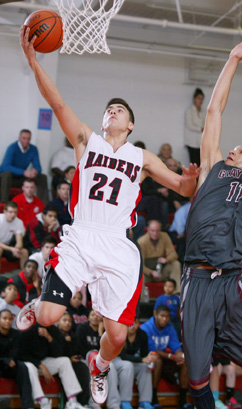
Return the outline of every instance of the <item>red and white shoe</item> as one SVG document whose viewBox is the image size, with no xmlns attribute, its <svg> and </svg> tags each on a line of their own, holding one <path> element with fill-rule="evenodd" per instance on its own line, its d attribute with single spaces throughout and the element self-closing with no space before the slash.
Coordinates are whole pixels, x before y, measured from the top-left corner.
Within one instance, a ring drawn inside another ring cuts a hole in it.
<svg viewBox="0 0 242 409">
<path fill-rule="evenodd" d="M 229 398 L 231 399 L 225 401 L 225 405 L 230 409 L 240 409 L 241 407 L 241 406 L 234 397 Z"/>
<path fill-rule="evenodd" d="M 99 351 L 95 350 L 90 350 L 92 351 L 89 351 L 86 357 L 87 362 L 89 367 L 91 377 L 91 381 L 90 386 L 92 397 L 95 402 L 100 405 L 106 401 L 108 392 L 108 388 L 107 375 L 110 370 L 109 366 L 104 372 L 103 370 L 103 372 L 98 369 L 96 365 L 96 357 Z"/>
<path fill-rule="evenodd" d="M 19 313 L 16 320 L 16 325 L 19 330 L 22 331 L 29 329 L 30 327 L 36 323 L 35 308 L 36 301 L 40 300 L 38 299 L 40 298 L 36 298 L 24 306 Z"/>
</svg>

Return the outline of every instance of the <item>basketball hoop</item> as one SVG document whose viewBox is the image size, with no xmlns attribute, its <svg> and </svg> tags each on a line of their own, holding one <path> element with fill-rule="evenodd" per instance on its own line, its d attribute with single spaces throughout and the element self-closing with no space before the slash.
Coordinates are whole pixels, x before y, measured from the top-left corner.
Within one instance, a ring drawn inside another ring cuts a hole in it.
<svg viewBox="0 0 242 409">
<path fill-rule="evenodd" d="M 83 54 L 83 52 L 94 53 L 105 53 L 110 54 L 110 50 L 107 44 L 106 39 L 107 30 L 108 30 L 111 18 L 117 13 L 125 0 L 82 0 L 81 4 L 78 9 L 73 0 L 54 0 L 58 7 L 59 12 L 62 18 L 64 34 L 63 39 L 63 45 L 60 52 L 70 54 L 74 52 L 78 54 Z"/>
</svg>

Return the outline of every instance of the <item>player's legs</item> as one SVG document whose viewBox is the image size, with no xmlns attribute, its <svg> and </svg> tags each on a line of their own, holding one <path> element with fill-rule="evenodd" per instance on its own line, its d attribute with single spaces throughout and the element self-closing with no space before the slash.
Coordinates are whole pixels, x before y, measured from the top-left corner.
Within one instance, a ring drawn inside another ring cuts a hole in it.
<svg viewBox="0 0 242 409">
<path fill-rule="evenodd" d="M 128 326 L 123 324 L 104 317 L 103 319 L 104 321 L 105 332 L 102 336 L 100 343 L 100 352 L 99 352 L 101 356 L 104 360 L 109 361 L 113 360 L 122 350 L 125 344 L 127 336 Z"/>
<path fill-rule="evenodd" d="M 24 306 L 18 315 L 16 322 L 17 326 L 19 330 L 26 330 L 37 321 L 44 326 L 48 326 L 53 324 L 59 320 L 62 316 L 67 306 L 72 295 L 71 291 L 66 285 L 58 276 L 55 272 L 52 267 L 51 267 L 46 276 L 41 295 L 42 296 L 38 298 L 33 300 L 29 303 Z"/>
<path fill-rule="evenodd" d="M 208 384 L 209 380 L 209 371 L 215 336 L 214 319 L 214 283 L 210 277 L 205 279 L 207 271 L 198 271 L 194 269 L 186 268 L 182 278 L 181 301 L 181 307 L 183 334 L 183 344 L 190 388 L 194 403 L 197 409 L 210 409 L 214 408 L 214 399 Z"/>
</svg>

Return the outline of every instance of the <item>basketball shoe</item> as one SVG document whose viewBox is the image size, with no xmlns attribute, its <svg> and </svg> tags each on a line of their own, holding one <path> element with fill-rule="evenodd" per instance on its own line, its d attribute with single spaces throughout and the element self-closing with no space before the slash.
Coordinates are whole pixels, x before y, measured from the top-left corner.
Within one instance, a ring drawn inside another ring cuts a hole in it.
<svg viewBox="0 0 242 409">
<path fill-rule="evenodd" d="M 225 405 L 230 409 L 241 409 L 241 406 L 234 397 L 229 398 L 231 399 L 225 401 Z"/>
<path fill-rule="evenodd" d="M 35 311 L 35 307 L 36 303 L 39 299 L 40 298 L 36 298 L 24 306 L 19 313 L 17 317 L 16 322 L 17 328 L 21 331 L 23 331 L 28 329 L 33 325 L 36 323 Z"/>
<path fill-rule="evenodd" d="M 108 388 L 107 375 L 110 370 L 109 366 L 105 371 L 101 371 L 97 368 L 96 363 L 96 357 L 99 351 L 95 350 L 90 350 L 92 351 L 89 351 L 86 358 L 89 367 L 91 378 L 91 380 L 90 387 L 93 400 L 98 404 L 100 404 L 104 403 L 107 397 L 108 392 Z"/>
</svg>

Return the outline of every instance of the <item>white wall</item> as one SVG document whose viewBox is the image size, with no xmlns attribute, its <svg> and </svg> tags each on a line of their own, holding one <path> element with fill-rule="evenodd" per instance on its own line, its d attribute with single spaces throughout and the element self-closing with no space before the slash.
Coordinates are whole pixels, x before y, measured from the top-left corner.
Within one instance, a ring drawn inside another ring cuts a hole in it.
<svg viewBox="0 0 242 409">
<path fill-rule="evenodd" d="M 186 165 L 188 161 L 188 156 L 183 144 L 184 110 L 190 104 L 195 85 L 185 85 L 185 62 L 183 58 L 158 55 L 134 53 L 114 50 L 111 55 L 90 55 L 76 56 L 60 55 L 56 52 L 52 54 L 40 56 L 42 64 L 57 84 L 60 91 L 66 101 L 73 109 L 81 120 L 89 124 L 98 133 L 100 129 L 103 110 L 108 99 L 117 96 L 126 99 L 134 110 L 136 119 L 135 128 L 129 138 L 131 142 L 142 139 L 146 144 L 148 149 L 157 153 L 161 144 L 167 142 L 172 144 L 175 157 Z M 50 160 L 55 151 L 63 145 L 64 136 L 56 120 L 53 120 L 51 132 L 37 130 L 38 110 L 47 106 L 39 94 L 32 75 L 25 62 L 17 37 L 5 37 L 1 35 L 0 40 L 0 78 L 1 84 L 0 101 L 1 123 L 0 156 L 1 161 L 7 146 L 16 139 L 21 128 L 31 128 L 33 135 L 33 141 L 38 146 L 44 173 L 48 170 Z M 241 132 L 242 126 L 242 67 L 239 68 L 234 80 L 228 105 L 224 117 L 224 123 L 222 139 L 222 150 L 225 156 L 230 148 L 242 143 Z M 202 87 L 206 96 L 204 106 L 208 103 L 213 88 Z"/>
</svg>

